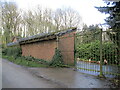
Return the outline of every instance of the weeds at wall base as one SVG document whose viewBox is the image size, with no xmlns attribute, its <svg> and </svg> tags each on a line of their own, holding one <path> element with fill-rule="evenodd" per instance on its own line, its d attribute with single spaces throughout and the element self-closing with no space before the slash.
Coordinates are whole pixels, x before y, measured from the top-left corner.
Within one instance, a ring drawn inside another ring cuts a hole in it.
<svg viewBox="0 0 120 90">
<path fill-rule="evenodd" d="M 55 54 L 52 59 L 51 61 L 47 61 L 42 59 L 38 59 L 31 56 L 22 56 L 21 49 L 19 47 L 13 48 L 15 47 L 8 47 L 10 48 L 5 48 L 2 50 L 3 56 L 1 57 L 8 59 L 10 61 L 19 65 L 27 66 L 32 67 L 51 67 L 56 68 L 54 67 L 68 68 L 71 66 L 69 65 L 65 65 L 63 61 L 62 54 L 61 56 L 61 51 L 60 50 L 56 48 L 55 50 Z"/>
<path fill-rule="evenodd" d="M 22 66 L 35 67 L 48 67 L 48 65 L 41 64 L 37 62 L 32 61 L 28 61 L 22 58 L 21 60 L 21 57 L 15 59 L 13 56 L 7 56 L 3 55 L 2 58 L 4 58 L 14 63 Z"/>
<path fill-rule="evenodd" d="M 45 64 L 44 62 L 44 64 L 37 61 L 29 60 L 30 61 L 27 60 L 23 57 L 19 57 L 15 59 L 13 56 L 10 56 L 2 55 L 2 58 L 9 60 L 9 61 L 22 66 L 33 67 L 42 67 L 51 68 L 55 68 L 54 66 L 49 66 L 49 64 Z M 62 65 L 61 68 L 66 68 L 70 68 L 72 66 L 66 65 Z M 55 67 L 58 68 L 59 68 L 61 67 Z M 48 63 L 48 62 L 47 61 L 47 63 Z"/>
</svg>

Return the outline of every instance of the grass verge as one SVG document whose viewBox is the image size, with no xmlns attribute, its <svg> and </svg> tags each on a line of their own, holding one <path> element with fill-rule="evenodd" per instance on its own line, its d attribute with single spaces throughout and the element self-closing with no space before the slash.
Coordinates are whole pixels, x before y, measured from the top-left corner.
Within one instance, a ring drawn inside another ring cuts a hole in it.
<svg viewBox="0 0 120 90">
<path fill-rule="evenodd" d="M 18 65 L 30 67 L 47 67 L 54 68 L 54 66 L 50 66 L 49 63 L 51 63 L 44 60 L 40 59 L 34 59 L 30 57 L 18 57 L 16 58 L 13 56 L 2 55 L 2 58 L 6 59 Z M 61 68 L 71 68 L 74 66 L 68 65 L 62 65 Z"/>
<path fill-rule="evenodd" d="M 22 66 L 33 67 L 50 67 L 48 65 L 39 63 L 40 62 L 30 61 L 29 61 L 23 58 L 19 57 L 15 59 L 13 56 L 8 56 L 2 55 L 2 58 L 6 59 L 14 63 Z"/>
</svg>

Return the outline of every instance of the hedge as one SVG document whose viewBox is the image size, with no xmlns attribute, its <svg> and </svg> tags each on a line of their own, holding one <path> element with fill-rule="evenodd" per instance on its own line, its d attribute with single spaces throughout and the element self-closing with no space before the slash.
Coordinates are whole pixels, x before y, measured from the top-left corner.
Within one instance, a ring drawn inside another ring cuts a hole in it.
<svg viewBox="0 0 120 90">
<path fill-rule="evenodd" d="M 6 48 L 3 48 L 2 50 L 2 54 L 5 55 L 10 56 L 14 56 L 16 58 L 21 56 L 22 52 L 21 48 L 19 47 L 10 47 Z"/>
<path fill-rule="evenodd" d="M 82 59 L 86 60 L 91 59 L 93 61 L 99 61 L 100 59 L 100 41 L 98 40 L 95 41 L 90 43 L 82 44 L 77 45 L 76 50 L 77 51 L 76 56 Z M 102 54 L 103 60 L 106 59 L 108 59 L 106 60 L 110 63 L 118 63 L 118 59 L 117 50 L 118 50 L 117 45 L 113 44 L 115 43 L 109 42 L 103 42 L 102 47 Z"/>
</svg>

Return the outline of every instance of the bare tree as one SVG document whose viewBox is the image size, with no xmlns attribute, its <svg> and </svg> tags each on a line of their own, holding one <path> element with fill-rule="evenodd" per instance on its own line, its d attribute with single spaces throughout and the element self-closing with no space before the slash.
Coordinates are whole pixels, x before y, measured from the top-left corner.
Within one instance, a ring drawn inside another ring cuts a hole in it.
<svg viewBox="0 0 120 90">
<path fill-rule="evenodd" d="M 54 27 L 53 23 L 52 14 L 52 10 L 50 9 L 46 9 L 48 8 L 44 9 L 40 8 L 42 7 L 38 7 L 37 10 L 36 9 L 33 13 L 30 9 L 28 12 L 24 13 L 24 25 L 26 25 L 26 28 L 25 28 L 28 35 L 31 36 L 29 35 L 34 35 L 40 33 L 51 32 L 51 29 L 52 31 Z"/>
<path fill-rule="evenodd" d="M 6 2 L 2 4 L 2 26 L 4 34 L 5 40 L 6 43 L 10 42 L 11 37 L 14 36 L 18 35 L 19 31 L 20 16 L 19 11 L 18 13 L 17 7 L 15 3 Z"/>
<path fill-rule="evenodd" d="M 34 27 L 35 21 L 35 16 L 34 16 L 32 11 L 29 10 L 27 13 L 24 13 L 24 18 L 25 24 L 23 25 L 26 25 L 26 32 L 28 36 L 30 36 L 36 34 L 35 31 L 35 25 Z"/>
<path fill-rule="evenodd" d="M 50 31 L 54 29 L 53 19 L 52 15 L 54 15 L 52 13 L 54 12 L 50 9 L 47 8 L 43 10 L 43 16 L 44 30 L 46 32 L 52 32 Z"/>
<path fill-rule="evenodd" d="M 67 8 L 63 9 L 63 15 L 62 13 L 63 17 L 62 15 L 63 21 L 64 24 L 63 24 L 65 28 L 78 27 L 80 23 L 81 19 L 81 18 L 78 12 L 74 10 L 71 8 Z"/>
<path fill-rule="evenodd" d="M 71 8 L 64 8 L 62 9 L 57 9 L 55 12 L 54 16 L 54 20 L 56 27 L 56 29 L 59 29 L 57 30 L 62 29 L 66 29 L 74 27 L 79 27 L 82 20 L 81 21 L 81 17 L 78 12 L 74 10 Z"/>
<path fill-rule="evenodd" d="M 5 43 L 11 42 L 10 41 L 12 36 L 20 36 L 25 37 L 37 34 L 39 33 L 54 32 L 54 31 L 66 29 L 74 27 L 79 27 L 79 26 L 81 22 L 81 18 L 78 12 L 74 10 L 71 8 L 66 8 L 60 9 L 60 8 L 53 12 L 51 9 L 47 8 L 41 8 L 39 5 L 36 10 L 30 10 L 23 12 L 19 11 L 15 3 L 5 2 L 6 3 L 2 4 L 2 30 L 4 31 L 0 32 L 3 34 L 3 39 Z"/>
<path fill-rule="evenodd" d="M 63 14 L 61 9 L 57 9 L 54 13 L 54 17 L 53 18 L 55 26 L 56 26 L 56 30 L 60 30 L 62 25 L 62 20 L 63 20 L 62 16 Z"/>
<path fill-rule="evenodd" d="M 42 7 L 38 6 L 36 11 L 34 11 L 35 15 L 36 27 L 36 29 L 38 33 L 42 33 L 44 28 L 43 23 L 43 14 Z"/>
</svg>

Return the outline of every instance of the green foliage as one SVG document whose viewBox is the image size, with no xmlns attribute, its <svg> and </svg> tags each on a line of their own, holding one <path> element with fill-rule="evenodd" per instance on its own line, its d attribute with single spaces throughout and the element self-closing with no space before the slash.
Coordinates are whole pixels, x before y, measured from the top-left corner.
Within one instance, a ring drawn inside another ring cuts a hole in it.
<svg viewBox="0 0 120 90">
<path fill-rule="evenodd" d="M 5 45 L 4 44 L 0 44 L 0 48 L 3 48 L 1 49 L 5 48 Z"/>
<path fill-rule="evenodd" d="M 5 48 L 3 51 L 3 58 L 5 58 L 11 61 L 12 62 L 13 62 L 20 65 L 34 67 L 49 67 L 47 66 L 56 67 L 70 67 L 68 65 L 64 65 L 61 53 L 57 48 L 55 51 L 55 55 L 54 55 L 52 60 L 49 62 L 42 59 L 37 59 L 31 56 L 21 56 L 20 52 L 19 51 L 20 48 L 14 48 L 16 47 L 12 48 Z"/>
<path fill-rule="evenodd" d="M 82 59 L 87 59 L 91 58 L 97 60 L 99 60 L 99 53 L 100 55 L 99 47 L 100 49 L 99 44 L 101 42 L 97 41 L 95 42 L 93 42 L 85 44 L 81 44 L 77 46 L 77 57 L 84 58 Z M 94 58 L 95 57 L 97 58 Z"/>
<path fill-rule="evenodd" d="M 108 24 L 111 31 L 115 31 L 114 34 L 113 34 L 109 32 L 108 33 L 109 36 L 114 43 L 116 43 L 119 49 L 118 54 L 118 58 L 119 60 L 117 61 L 120 61 L 120 1 L 116 2 L 115 1 L 111 2 L 108 1 L 106 6 L 100 7 L 95 7 L 101 12 L 106 14 L 110 14 L 109 15 L 105 20 L 107 24 Z M 120 62 L 119 63 L 120 65 Z"/>
<path fill-rule="evenodd" d="M 7 54 L 7 49 L 6 48 L 2 48 L 2 54 L 5 55 Z"/>
<path fill-rule="evenodd" d="M 102 45 L 103 49 L 102 50 L 103 54 L 103 58 L 107 59 L 109 63 L 119 64 L 117 63 L 119 62 L 118 58 L 119 54 L 118 56 L 118 46 L 111 42 L 110 42 L 103 43 L 103 47 Z"/>
<path fill-rule="evenodd" d="M 11 47 L 7 48 L 3 48 L 2 50 L 2 54 L 5 55 L 10 56 L 14 56 L 16 58 L 21 56 L 22 52 L 21 48 L 19 47 Z"/>
<path fill-rule="evenodd" d="M 76 38 L 78 42 L 81 42 L 82 39 L 82 43 L 86 43 L 96 41 L 94 40 L 99 40 L 100 34 L 100 27 L 99 29 L 98 25 L 92 25 L 88 27 L 89 26 L 84 25 L 83 27 L 83 31 L 79 33 L 79 31 L 76 36 L 78 36 Z"/>
<path fill-rule="evenodd" d="M 10 61 L 15 63 L 16 64 L 24 66 L 35 67 L 48 67 L 48 65 L 42 64 L 39 63 L 31 60 L 31 62 L 29 59 L 29 61 L 24 58 L 26 57 L 19 57 L 15 59 L 13 56 L 7 56 L 3 55 L 2 58 L 8 59 Z"/>
<path fill-rule="evenodd" d="M 49 66 L 57 67 L 61 67 L 65 65 L 64 64 L 63 60 L 62 55 L 59 49 L 56 48 L 55 51 L 55 55 L 54 55 L 52 60 L 49 64 Z"/>
<path fill-rule="evenodd" d="M 8 48 L 4 48 L 2 52 L 3 54 L 3 58 L 6 58 L 11 61 L 17 64 L 23 65 L 27 66 L 25 65 L 30 66 L 28 65 L 33 66 L 35 66 L 37 62 L 37 66 L 40 66 L 38 64 L 45 66 L 58 67 L 71 67 L 69 66 L 64 64 L 62 56 L 60 50 L 56 49 L 55 51 L 55 55 L 54 55 L 52 60 L 49 62 L 42 59 L 38 59 L 31 56 L 21 56 L 21 48 L 15 47 L 12 47 Z"/>
<path fill-rule="evenodd" d="M 109 15 L 105 20 L 110 27 L 111 28 L 114 30 L 116 30 L 116 29 L 120 31 L 120 22 L 117 23 L 118 20 L 119 22 L 120 18 L 120 13 L 119 15 L 120 11 L 120 1 L 118 2 L 110 2 L 112 3 L 108 2 L 110 4 L 105 5 L 107 6 L 99 7 L 95 7 L 101 12 L 106 14 L 110 14 Z"/>
<path fill-rule="evenodd" d="M 77 51 L 76 56 L 84 60 L 86 60 L 90 59 L 94 61 L 99 61 L 100 59 L 100 41 L 96 40 L 97 41 L 85 44 L 81 44 L 77 46 Z M 103 60 L 106 59 L 107 59 L 108 63 L 117 63 L 118 61 L 118 57 L 117 59 L 118 55 L 116 54 L 117 46 L 113 44 L 115 43 L 110 42 L 103 42 L 102 46 Z"/>
<path fill-rule="evenodd" d="M 42 59 L 38 59 L 31 56 L 23 56 L 21 57 L 28 61 L 33 61 L 37 62 L 41 64 L 46 64 L 47 66 L 49 62 Z"/>
</svg>

